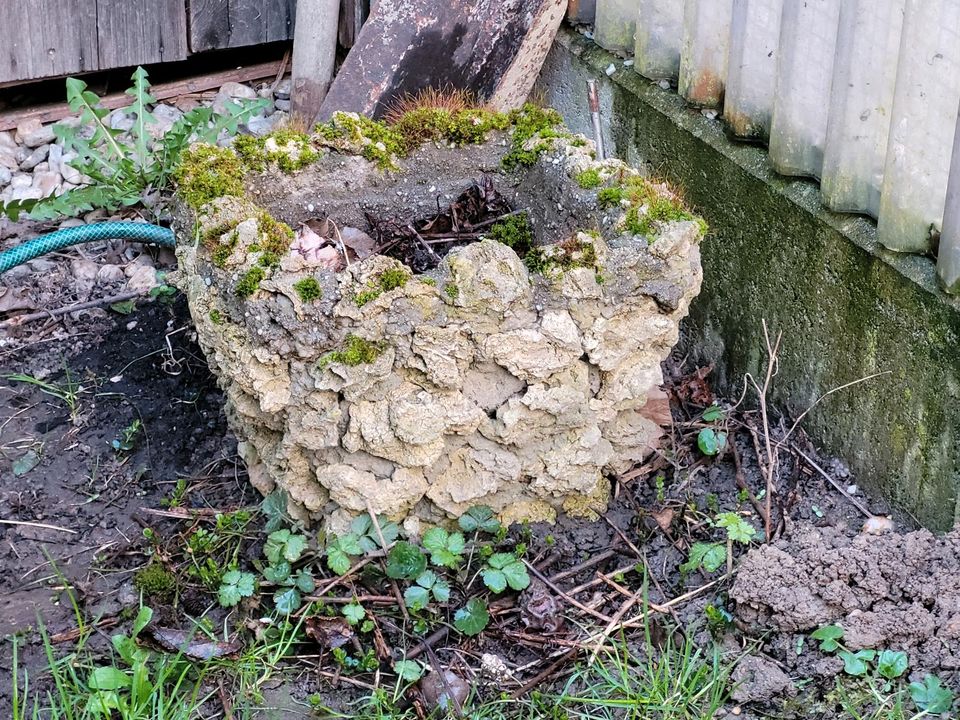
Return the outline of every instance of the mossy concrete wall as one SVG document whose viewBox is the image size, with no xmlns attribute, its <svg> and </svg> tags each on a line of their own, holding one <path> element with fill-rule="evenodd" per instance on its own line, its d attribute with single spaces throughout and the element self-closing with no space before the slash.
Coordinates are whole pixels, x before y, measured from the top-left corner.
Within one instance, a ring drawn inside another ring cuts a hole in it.
<svg viewBox="0 0 960 720">
<path fill-rule="evenodd" d="M 703 246 L 704 288 L 692 307 L 684 339 L 694 361 L 715 363 L 718 387 L 735 396 L 741 391 L 745 372 L 760 376 L 765 362 L 762 320 L 784 336 L 772 401 L 795 417 L 828 390 L 880 371 L 887 374 L 829 396 L 803 422 L 813 439 L 848 462 L 859 484 L 874 489 L 933 529 L 949 529 L 960 517 L 960 453 L 957 446 L 960 411 L 960 302 L 938 290 L 931 259 L 890 253 L 877 245 L 874 224 L 862 218 L 825 211 L 815 183 L 776 176 L 763 148 L 729 142 L 717 120 L 712 121 L 581 36 L 562 29 L 537 84 L 546 102 L 559 110 L 572 130 L 590 134 L 585 80 L 600 80 L 606 150 L 684 187 L 688 201 L 707 219 L 711 231 Z"/>
</svg>

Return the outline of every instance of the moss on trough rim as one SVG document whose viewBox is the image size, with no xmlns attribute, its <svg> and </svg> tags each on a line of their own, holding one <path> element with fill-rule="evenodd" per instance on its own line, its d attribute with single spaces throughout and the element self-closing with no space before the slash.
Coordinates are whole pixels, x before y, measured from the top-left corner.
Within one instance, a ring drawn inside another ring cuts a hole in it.
<svg viewBox="0 0 960 720">
<path fill-rule="evenodd" d="M 195 144 L 185 151 L 174 174 L 179 194 L 187 205 L 196 210 L 218 197 L 244 195 L 243 177 L 246 173 L 263 171 L 271 164 L 288 173 L 293 173 L 315 162 L 320 156 L 320 148 L 326 146 L 342 152 L 361 155 L 385 171 L 397 169 L 396 160 L 407 155 L 425 142 L 443 142 L 455 145 L 479 144 L 486 141 L 491 131 L 512 131 L 510 149 L 503 158 L 503 167 L 508 170 L 530 165 L 549 147 L 548 140 L 565 134 L 552 130 L 563 121 L 557 112 L 528 103 L 523 108 L 505 113 L 476 108 L 452 111 L 441 108 L 421 107 L 406 112 L 391 124 L 351 113 L 335 113 L 330 122 L 317 125 L 312 135 L 284 127 L 262 137 L 242 135 L 236 137 L 232 148 L 221 148 L 213 145 Z M 527 147 L 538 133 L 543 139 L 532 147 Z"/>
</svg>

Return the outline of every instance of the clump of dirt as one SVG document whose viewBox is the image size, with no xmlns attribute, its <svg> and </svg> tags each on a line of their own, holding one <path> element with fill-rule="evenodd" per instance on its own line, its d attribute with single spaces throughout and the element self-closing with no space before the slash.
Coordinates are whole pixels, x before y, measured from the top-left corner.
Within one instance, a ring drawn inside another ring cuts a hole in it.
<svg viewBox="0 0 960 720">
<path fill-rule="evenodd" d="M 775 543 L 752 549 L 743 560 L 729 596 L 737 602 L 736 615 L 742 628 L 748 631 L 806 632 L 827 624 L 838 623 L 844 630 L 844 644 L 853 651 L 865 648 L 892 648 L 909 652 L 912 668 L 936 673 L 960 668 L 960 530 L 938 538 L 926 530 L 881 535 L 859 534 L 851 538 L 844 527 L 817 527 L 801 522 L 788 536 Z"/>
</svg>

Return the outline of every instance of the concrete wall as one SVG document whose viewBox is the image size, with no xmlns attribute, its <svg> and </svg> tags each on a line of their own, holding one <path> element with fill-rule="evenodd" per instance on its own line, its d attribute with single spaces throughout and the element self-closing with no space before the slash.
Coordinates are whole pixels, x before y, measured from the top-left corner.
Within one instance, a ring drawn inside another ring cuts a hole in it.
<svg viewBox="0 0 960 720">
<path fill-rule="evenodd" d="M 957 446 L 960 411 L 960 302 L 938 290 L 931 259 L 890 253 L 877 245 L 873 223 L 862 218 L 831 213 L 822 208 L 816 183 L 776 177 L 764 150 L 728 141 L 719 122 L 688 108 L 675 93 L 663 90 L 581 36 L 564 29 L 551 52 L 537 85 L 546 102 L 559 110 L 572 130 L 590 135 L 585 83 L 588 78 L 599 79 L 607 151 L 684 187 L 688 201 L 706 218 L 712 231 L 703 246 L 705 275 L 702 294 L 693 306 L 684 341 L 696 362 L 716 362 L 716 384 L 731 395 L 740 395 L 744 373 L 762 374 L 765 359 L 762 320 L 784 336 L 772 401 L 795 417 L 828 390 L 882 370 L 889 374 L 829 396 L 802 424 L 816 441 L 848 462 L 859 484 L 874 489 L 933 529 L 949 529 L 960 517 L 960 451 Z"/>
</svg>

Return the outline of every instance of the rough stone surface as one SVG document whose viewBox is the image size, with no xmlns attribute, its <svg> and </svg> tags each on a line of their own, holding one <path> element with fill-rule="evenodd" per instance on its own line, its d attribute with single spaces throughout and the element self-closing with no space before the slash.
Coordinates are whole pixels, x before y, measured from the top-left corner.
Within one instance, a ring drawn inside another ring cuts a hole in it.
<svg viewBox="0 0 960 720">
<path fill-rule="evenodd" d="M 772 334 L 782 333 L 777 376 L 767 402 L 796 418 L 827 392 L 859 378 L 876 377 L 828 397 L 804 418 L 803 426 L 815 442 L 831 454 L 848 459 L 854 482 L 881 494 L 931 528 L 946 532 L 960 520 L 960 369 L 956 349 L 960 335 L 960 298 L 948 296 L 938 286 L 933 259 L 886 251 L 877 242 L 875 225 L 867 219 L 824 210 L 816 183 L 788 181 L 774 172 L 764 148 L 728 140 L 721 125 L 693 112 L 676 93 L 659 88 L 578 34 L 562 28 L 541 73 L 538 89 L 574 131 L 590 133 L 585 81 L 598 81 L 607 152 L 650 167 L 652 172 L 683 187 L 686 199 L 703 214 L 710 227 L 710 241 L 704 244 L 704 289 L 691 308 L 680 347 L 693 363 L 714 365 L 713 388 L 738 398 L 745 374 L 761 377 L 765 366 L 763 319 Z M 615 61 L 617 70 L 611 77 L 604 71 Z"/>
<path fill-rule="evenodd" d="M 291 176 L 272 170 L 246 177 L 247 198 L 220 198 L 183 221 L 234 247 L 218 268 L 206 247 L 180 244 L 177 283 L 187 295 L 201 345 L 226 394 L 228 418 L 258 489 L 285 488 L 297 517 L 323 519 L 335 530 L 370 506 L 376 513 L 440 522 L 478 504 L 490 505 L 505 521 L 553 519 L 559 511 L 594 517 L 606 506 L 611 486 L 605 475 L 648 455 L 661 439 L 664 410 L 660 364 L 678 338 L 678 325 L 700 287 L 700 226 L 694 221 L 661 223 L 648 238 L 623 231 L 623 212 L 598 209 L 595 189 L 583 190 L 574 179 L 586 168 L 633 178 L 636 172 L 616 160 L 594 164 L 590 141 L 559 133 L 533 166 L 516 175 L 496 170 L 508 144 L 498 132 L 486 144 L 455 149 L 426 145 L 387 174 L 361 158 L 325 150 L 318 162 Z M 596 265 L 533 274 L 513 249 L 489 238 L 451 250 L 436 269 L 418 276 L 398 261 L 378 254 L 339 271 L 307 266 L 295 250 L 265 274 L 256 293 L 242 299 L 234 292 L 241 275 L 256 266 L 262 230 L 254 203 L 293 226 L 317 214 L 335 219 L 340 227 L 366 227 L 364 214 L 432 217 L 438 204 L 456 197 L 485 171 L 513 207 L 526 207 L 536 242 L 547 250 L 562 242 L 593 246 Z M 358 306 L 357 294 L 374 287 L 387 269 L 409 273 L 408 282 Z M 332 353 L 348 349 L 351 336 L 370 343 L 374 356 L 351 366 Z M 323 297 L 304 303 L 292 286 L 308 275 L 317 279 Z"/>
</svg>

